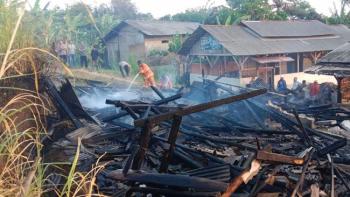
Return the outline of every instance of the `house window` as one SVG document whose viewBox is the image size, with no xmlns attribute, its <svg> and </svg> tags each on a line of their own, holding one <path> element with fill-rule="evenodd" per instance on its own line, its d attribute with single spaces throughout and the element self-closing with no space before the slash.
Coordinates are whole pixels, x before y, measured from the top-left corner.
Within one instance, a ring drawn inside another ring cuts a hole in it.
<svg viewBox="0 0 350 197">
<path fill-rule="evenodd" d="M 169 43 L 169 40 L 162 40 L 161 43 L 166 44 L 164 43 Z"/>
<path fill-rule="evenodd" d="M 287 65 L 287 73 L 296 73 L 297 71 L 297 66 L 295 62 L 288 62 Z"/>
</svg>

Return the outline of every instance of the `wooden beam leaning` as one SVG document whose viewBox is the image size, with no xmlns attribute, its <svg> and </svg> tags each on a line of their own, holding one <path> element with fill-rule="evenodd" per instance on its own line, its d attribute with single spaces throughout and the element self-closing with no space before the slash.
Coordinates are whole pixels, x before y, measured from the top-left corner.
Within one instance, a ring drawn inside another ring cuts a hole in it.
<svg viewBox="0 0 350 197">
<path fill-rule="evenodd" d="M 133 161 L 132 168 L 134 170 L 139 170 L 141 167 L 145 157 L 146 152 L 148 148 L 151 137 L 151 133 L 153 126 L 150 122 L 147 122 L 142 130 L 139 143 L 139 148 L 135 156 Z"/>
<path fill-rule="evenodd" d="M 183 116 L 203 111 L 223 105 L 238 101 L 244 100 L 250 98 L 266 93 L 268 91 L 265 89 L 261 89 L 259 90 L 255 90 L 247 93 L 243 93 L 243 94 L 230 97 L 210 102 L 191 106 L 174 111 L 162 114 L 149 117 L 145 119 L 139 119 L 134 121 L 134 125 L 138 127 L 141 127 L 145 125 L 146 121 L 147 121 L 152 124 L 157 124 L 163 121 L 173 119 L 174 116 Z"/>
<path fill-rule="evenodd" d="M 164 172 L 164 173 L 168 172 L 169 161 L 170 162 L 173 154 L 175 150 L 175 145 L 178 133 L 179 133 L 180 125 L 181 125 L 182 117 L 180 116 L 174 116 L 173 122 L 172 125 L 168 139 L 167 143 L 168 142 L 170 146 L 168 150 L 166 150 L 163 156 L 163 159 L 160 168 L 160 172 Z"/>
</svg>

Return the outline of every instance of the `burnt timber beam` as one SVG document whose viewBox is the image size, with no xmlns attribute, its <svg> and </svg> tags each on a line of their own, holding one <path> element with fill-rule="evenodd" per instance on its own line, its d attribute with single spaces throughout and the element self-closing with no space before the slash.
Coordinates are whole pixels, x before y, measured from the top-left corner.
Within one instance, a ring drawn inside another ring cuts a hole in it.
<svg viewBox="0 0 350 197">
<path fill-rule="evenodd" d="M 161 99 L 165 99 L 165 97 L 160 91 L 157 87 L 153 86 L 151 86 L 151 88 Z"/>
<path fill-rule="evenodd" d="M 255 112 L 251 107 L 247 101 L 243 101 L 243 103 L 245 106 L 249 111 L 251 113 L 253 117 L 259 125 L 260 127 L 265 129 L 266 127 L 263 122 L 264 122 Z M 236 93 L 231 90 L 231 89 L 219 84 L 218 84 L 214 81 L 210 81 L 212 80 L 208 81 L 216 86 L 216 87 L 221 89 L 229 93 L 234 95 Z"/>
<path fill-rule="evenodd" d="M 306 143 L 306 145 L 312 146 L 314 147 L 313 143 L 305 128 L 302 123 L 299 117 L 299 115 L 295 109 L 293 109 L 293 113 L 297 121 L 298 125 L 300 128 L 304 136 L 304 139 Z"/>
<path fill-rule="evenodd" d="M 151 133 L 153 126 L 150 122 L 147 122 L 147 123 L 142 130 L 139 141 L 140 146 L 135 156 L 133 161 L 132 168 L 134 170 L 139 170 L 141 167 L 145 157 L 146 152 L 148 148 L 151 136 Z"/>
<path fill-rule="evenodd" d="M 300 190 L 302 189 L 305 177 L 306 172 L 309 164 L 312 158 L 314 151 L 314 149 L 312 149 L 310 153 L 309 153 L 307 157 L 308 157 L 306 162 L 304 163 L 302 171 L 301 176 L 300 176 L 295 188 L 294 189 L 291 195 L 291 197 L 295 197 Z"/>
<path fill-rule="evenodd" d="M 180 125 L 181 125 L 182 117 L 180 116 L 174 116 L 173 122 L 172 125 L 168 139 L 168 142 L 170 146 L 168 150 L 166 150 L 163 156 L 163 159 L 160 168 L 160 172 L 165 172 L 165 174 L 168 170 L 169 162 L 171 162 L 172 156 L 175 149 L 175 145 L 178 133 L 179 133 Z"/>
<path fill-rule="evenodd" d="M 129 181 L 142 183 L 147 184 L 151 184 L 162 185 L 172 187 L 189 188 L 193 189 L 197 191 L 210 192 L 220 192 L 225 191 L 228 184 L 222 182 L 211 180 L 209 179 L 176 174 L 176 175 L 169 174 L 147 173 L 131 171 L 125 176 L 123 174 L 121 170 L 117 170 L 109 173 L 108 176 L 109 178 L 120 181 Z"/>
<path fill-rule="evenodd" d="M 161 100 L 156 101 L 151 104 L 153 105 L 160 105 L 165 104 L 170 102 L 181 98 L 183 94 L 181 93 L 174 95 Z M 109 122 L 122 117 L 129 115 L 129 113 L 124 111 L 118 114 L 116 114 L 103 118 L 102 122 Z M 115 105 L 119 102 L 117 101 L 115 101 L 107 99 L 105 103 L 108 104 Z"/>
<path fill-rule="evenodd" d="M 223 105 L 238 101 L 243 100 L 257 96 L 265 93 L 268 91 L 265 89 L 261 89 L 239 95 L 226 98 L 206 103 L 191 106 L 171 112 L 170 112 L 163 114 L 152 116 L 146 119 L 139 119 L 134 121 L 134 125 L 140 127 L 141 127 L 148 121 L 153 124 L 157 124 L 163 121 L 172 119 L 175 115 L 178 116 L 183 116 L 203 111 Z"/>
<path fill-rule="evenodd" d="M 268 152 L 263 150 L 259 150 L 257 153 L 257 157 L 256 159 L 263 161 L 271 162 L 275 163 L 286 164 L 299 165 L 303 165 L 305 161 L 304 158 L 301 158 L 290 156 L 279 154 Z"/>
<path fill-rule="evenodd" d="M 151 194 L 155 196 L 172 196 L 191 197 L 207 197 L 218 196 L 219 194 L 219 192 L 203 192 L 187 191 L 183 191 L 167 189 L 155 188 L 148 187 L 144 188 L 140 187 L 132 187 L 126 192 L 125 197 L 134 196 L 133 194 L 136 193 Z"/>
<path fill-rule="evenodd" d="M 64 101 L 61 97 L 56 87 L 53 82 L 49 78 L 45 77 L 44 80 L 45 86 L 48 93 L 53 99 L 55 101 L 56 107 L 66 115 L 67 115 L 72 122 L 73 122 L 74 126 L 78 129 L 83 127 L 83 125 L 79 119 L 75 116 Z"/>
<path fill-rule="evenodd" d="M 347 145 L 347 139 L 343 138 L 345 139 L 342 139 L 338 140 L 331 144 L 323 148 L 318 150 L 317 152 L 318 156 L 324 156 L 330 153 L 334 152 L 339 149 Z"/>
</svg>

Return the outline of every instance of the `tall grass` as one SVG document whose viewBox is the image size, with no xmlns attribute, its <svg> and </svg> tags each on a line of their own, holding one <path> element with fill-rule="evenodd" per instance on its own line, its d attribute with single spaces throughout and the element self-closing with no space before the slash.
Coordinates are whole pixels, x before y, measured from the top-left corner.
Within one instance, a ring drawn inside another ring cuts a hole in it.
<svg viewBox="0 0 350 197">
<path fill-rule="evenodd" d="M 43 118 L 50 112 L 51 108 L 50 102 L 48 98 L 40 93 L 40 78 L 45 70 L 44 66 L 54 65 L 54 67 L 70 72 L 68 68 L 59 61 L 59 59 L 44 49 L 36 48 L 41 45 L 35 43 L 35 29 L 40 29 L 34 17 L 25 17 L 30 13 L 24 9 L 26 5 L 26 1 L 13 0 L 0 0 L 0 111 L 0 196 L 41 196 L 47 192 L 48 176 L 48 167 L 56 164 L 44 163 L 41 156 L 42 145 L 40 140 L 47 134 L 46 129 L 46 124 Z M 95 193 L 95 187 L 96 175 L 103 167 L 98 165 L 89 172 L 85 173 L 81 173 L 76 171 L 80 150 L 80 142 L 77 147 L 77 152 L 74 161 L 71 165 L 71 170 L 67 175 L 61 174 L 67 180 L 62 188 L 57 187 L 55 192 L 57 196 L 102 196 Z M 30 18 L 34 20 L 22 22 L 24 18 Z M 44 43 L 46 38 L 41 39 Z M 29 78 L 35 80 L 26 80 Z"/>
</svg>

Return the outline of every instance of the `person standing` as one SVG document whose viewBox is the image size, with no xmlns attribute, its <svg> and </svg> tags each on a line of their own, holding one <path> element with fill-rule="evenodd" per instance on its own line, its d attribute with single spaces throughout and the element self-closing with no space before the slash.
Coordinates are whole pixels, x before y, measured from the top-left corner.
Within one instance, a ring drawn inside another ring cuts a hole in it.
<svg viewBox="0 0 350 197">
<path fill-rule="evenodd" d="M 283 94 L 287 92 L 287 87 L 286 82 L 282 76 L 278 82 L 277 87 L 277 92 L 281 93 Z"/>
<path fill-rule="evenodd" d="M 59 43 L 57 52 L 59 56 L 65 65 L 67 62 L 67 46 L 66 42 L 61 40 Z"/>
<path fill-rule="evenodd" d="M 68 41 L 68 64 L 73 67 L 74 65 L 75 67 L 75 58 L 76 48 L 75 44 L 71 41 Z"/>
<path fill-rule="evenodd" d="M 50 53 L 55 56 L 57 56 L 57 44 L 54 42 L 52 42 L 50 49 Z"/>
<path fill-rule="evenodd" d="M 97 69 L 97 63 L 99 55 L 98 48 L 97 50 L 97 45 L 94 45 L 92 50 L 91 53 L 92 63 L 93 67 L 96 67 Z"/>
<path fill-rule="evenodd" d="M 79 47 L 78 51 L 79 49 L 80 59 L 80 66 L 83 67 L 88 68 L 87 52 L 87 50 L 86 46 L 82 43 L 80 43 Z"/>
<path fill-rule="evenodd" d="M 119 66 L 121 73 L 124 79 L 125 78 L 130 76 L 130 73 L 131 67 L 129 63 L 125 61 L 121 61 L 119 64 Z"/>
<path fill-rule="evenodd" d="M 152 86 L 156 86 L 156 84 L 154 78 L 154 74 L 150 67 L 146 64 L 144 63 L 140 60 L 137 61 L 137 62 L 139 66 L 139 73 L 143 75 L 144 79 L 144 86 L 147 87 Z"/>
<path fill-rule="evenodd" d="M 311 84 L 310 87 L 310 95 L 311 99 L 313 102 L 314 104 L 317 100 L 320 92 L 320 86 L 317 81 L 313 81 L 315 82 Z"/>
<path fill-rule="evenodd" d="M 173 84 L 169 76 L 167 75 L 163 75 L 160 80 L 160 88 L 163 89 L 171 89 L 173 88 Z"/>
<path fill-rule="evenodd" d="M 294 91 L 296 91 L 298 88 L 299 90 L 299 88 L 301 84 L 298 80 L 298 79 L 299 78 L 295 77 L 294 76 L 293 83 L 291 90 Z"/>
</svg>

